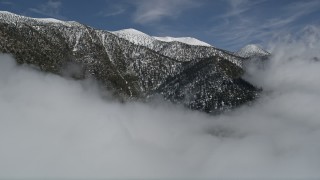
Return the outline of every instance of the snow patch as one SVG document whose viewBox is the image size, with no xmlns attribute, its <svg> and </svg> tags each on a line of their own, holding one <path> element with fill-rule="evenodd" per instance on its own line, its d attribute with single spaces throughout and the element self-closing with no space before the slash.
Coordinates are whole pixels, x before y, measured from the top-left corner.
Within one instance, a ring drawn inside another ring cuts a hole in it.
<svg viewBox="0 0 320 180">
<path fill-rule="evenodd" d="M 125 29 L 117 31 L 111 31 L 111 33 L 112 33 L 119 37 L 127 40 L 135 44 L 144 46 L 148 47 L 156 41 L 156 39 L 144 33 L 134 29 L 130 28 L 129 29 Z"/>
<path fill-rule="evenodd" d="M 69 25 L 69 24 L 63 21 L 52 18 L 31 18 L 31 19 L 45 23 L 58 23 L 65 24 Z"/>
<path fill-rule="evenodd" d="M 172 42 L 175 41 L 180 42 L 191 45 L 202 46 L 206 46 L 211 47 L 213 46 L 205 42 L 199 40 L 195 38 L 189 37 L 178 37 L 178 38 L 166 36 L 167 37 L 160 37 L 152 36 L 156 39 L 160 41 L 168 42 Z"/>
</svg>

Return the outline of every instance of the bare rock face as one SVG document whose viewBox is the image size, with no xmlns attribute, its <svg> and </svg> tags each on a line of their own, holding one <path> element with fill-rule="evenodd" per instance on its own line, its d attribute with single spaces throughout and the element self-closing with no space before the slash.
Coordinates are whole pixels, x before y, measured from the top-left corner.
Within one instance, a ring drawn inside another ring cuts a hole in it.
<svg viewBox="0 0 320 180">
<path fill-rule="evenodd" d="M 210 46 L 188 44 L 184 42 L 174 41 L 165 42 L 147 35 L 143 36 L 142 40 L 137 37 L 131 39 L 122 34 L 95 29 L 73 21 L 62 21 L 54 19 L 39 19 L 26 17 L 2 11 L 0 15 L 0 52 L 13 54 L 20 64 L 31 64 L 44 71 L 61 75 L 67 75 L 76 79 L 93 78 L 100 82 L 104 87 L 113 91 L 115 96 L 123 100 L 134 99 L 140 99 L 145 100 L 155 95 L 160 94 L 166 99 L 176 103 L 182 103 L 191 108 L 207 112 L 218 112 L 233 108 L 252 100 L 256 98 L 259 90 L 241 78 L 243 72 L 242 65 L 243 58 L 236 56 L 229 52 Z M 192 43 L 198 42 L 193 39 Z"/>
</svg>

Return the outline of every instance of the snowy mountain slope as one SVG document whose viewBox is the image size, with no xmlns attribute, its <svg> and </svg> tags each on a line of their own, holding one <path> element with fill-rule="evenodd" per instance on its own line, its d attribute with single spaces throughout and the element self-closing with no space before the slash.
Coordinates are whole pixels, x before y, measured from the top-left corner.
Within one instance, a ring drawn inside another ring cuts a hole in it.
<svg viewBox="0 0 320 180">
<path fill-rule="evenodd" d="M 175 76 L 168 78 L 166 83 L 165 83 L 157 89 L 165 98 L 177 103 L 182 102 L 190 108 L 210 112 L 217 112 L 217 109 L 224 107 L 219 110 L 223 110 L 231 109 L 240 105 L 246 102 L 254 100 L 258 94 L 256 88 L 249 83 L 240 78 L 243 71 L 240 67 L 234 66 L 228 61 L 221 61 L 216 58 L 218 57 L 212 57 L 203 59 L 197 62 L 189 62 L 185 64 L 182 72 Z"/>
<path fill-rule="evenodd" d="M 128 28 L 130 29 L 126 29 L 115 31 L 110 31 L 113 33 L 118 36 L 136 44 L 145 46 L 149 46 L 157 41 L 170 42 L 176 41 L 190 45 L 201 46 L 206 46 L 213 47 L 209 44 L 194 38 L 190 37 L 177 37 L 179 38 L 171 37 L 162 37 L 150 36 L 142 32 L 132 28 Z"/>
<path fill-rule="evenodd" d="M 235 53 L 236 55 L 241 57 L 246 58 L 257 56 L 266 56 L 270 55 L 270 53 L 266 51 L 257 45 L 253 44 L 250 44 L 245 46 Z"/>
<path fill-rule="evenodd" d="M 6 11 L 0 11 L 0 19 L 12 22 L 31 22 L 41 24 L 48 24 L 57 25 L 70 26 L 68 27 L 75 26 L 80 26 L 81 24 L 77 22 L 73 21 L 64 21 L 52 18 L 34 18 L 22 16 Z"/>
<path fill-rule="evenodd" d="M 135 29 L 129 28 L 131 29 L 125 29 L 117 31 L 112 31 L 110 32 L 116 35 L 121 38 L 123 38 L 135 44 L 144 46 L 148 47 L 150 46 L 151 48 L 153 44 L 156 40 L 156 39 L 146 34 Z"/>
<path fill-rule="evenodd" d="M 126 29 L 117 31 L 110 32 L 119 37 L 127 40 L 137 45 L 144 46 L 157 52 L 165 56 L 184 62 L 192 61 L 192 60 L 200 58 L 206 58 L 217 55 L 222 56 L 226 59 L 235 64 L 241 67 L 242 65 L 242 60 L 238 57 L 233 54 L 223 50 L 218 49 L 206 43 L 201 41 L 194 38 L 183 38 L 161 37 L 153 37 L 134 29 Z"/>
<path fill-rule="evenodd" d="M 0 12 L 0 52 L 13 54 L 20 64 L 31 64 L 43 71 L 49 72 L 78 79 L 93 78 L 100 82 L 107 89 L 111 89 L 115 96 L 124 100 L 133 99 L 146 99 L 160 93 L 167 99 L 176 103 L 182 103 L 191 108 L 207 112 L 218 111 L 234 107 L 256 98 L 257 89 L 237 85 L 236 81 L 241 74 L 241 58 L 235 56 L 222 50 L 211 47 L 201 46 L 194 46 L 179 42 L 162 42 L 155 39 L 157 51 L 151 48 L 136 44 L 108 31 L 98 30 L 76 22 L 50 19 L 38 19 L 21 16 L 6 12 Z M 170 98 L 172 94 L 187 92 L 192 98 Z M 149 42 L 148 35 L 135 31 L 141 37 L 145 37 L 145 42 Z M 70 71 L 69 64 L 77 67 L 77 71 Z M 207 80 L 200 79 L 206 75 L 215 74 L 211 79 L 209 75 Z M 184 72 L 188 72 L 188 76 L 181 76 Z M 237 104 L 239 98 L 245 99 Z M 250 98 L 244 98 L 243 92 Z M 207 66 L 199 66 L 199 64 L 207 64 Z"/>
</svg>

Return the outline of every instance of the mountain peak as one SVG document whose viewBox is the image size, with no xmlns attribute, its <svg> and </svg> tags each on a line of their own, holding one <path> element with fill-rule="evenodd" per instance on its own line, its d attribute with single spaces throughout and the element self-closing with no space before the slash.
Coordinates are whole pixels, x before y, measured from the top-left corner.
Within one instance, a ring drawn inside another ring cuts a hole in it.
<svg viewBox="0 0 320 180">
<path fill-rule="evenodd" d="M 270 53 L 260 47 L 259 45 L 255 44 L 249 44 L 245 46 L 235 53 L 237 55 L 241 57 L 247 58 L 255 56 L 265 56 L 270 55 Z"/>
</svg>

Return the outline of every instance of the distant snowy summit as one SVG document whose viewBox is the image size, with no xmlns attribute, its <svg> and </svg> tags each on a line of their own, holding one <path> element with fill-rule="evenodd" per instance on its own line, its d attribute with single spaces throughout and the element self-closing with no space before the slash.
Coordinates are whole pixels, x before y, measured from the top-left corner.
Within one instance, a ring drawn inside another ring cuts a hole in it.
<svg viewBox="0 0 320 180">
<path fill-rule="evenodd" d="M 263 49 L 258 45 L 254 44 L 250 44 L 245 46 L 235 53 L 235 55 L 245 58 L 253 57 L 257 57 L 266 56 L 270 55 L 270 53 Z"/>
<path fill-rule="evenodd" d="M 167 42 L 179 42 L 190 45 L 198 46 L 202 46 L 213 47 L 213 46 L 205 42 L 199 40 L 195 38 L 189 37 L 172 37 L 166 36 L 168 37 L 162 37 L 150 36 L 144 33 L 132 28 L 128 28 L 130 29 L 125 29 L 117 31 L 112 31 L 112 33 L 131 42 L 136 44 L 139 45 L 147 46 L 147 47 L 154 43 L 158 41 Z"/>
</svg>

